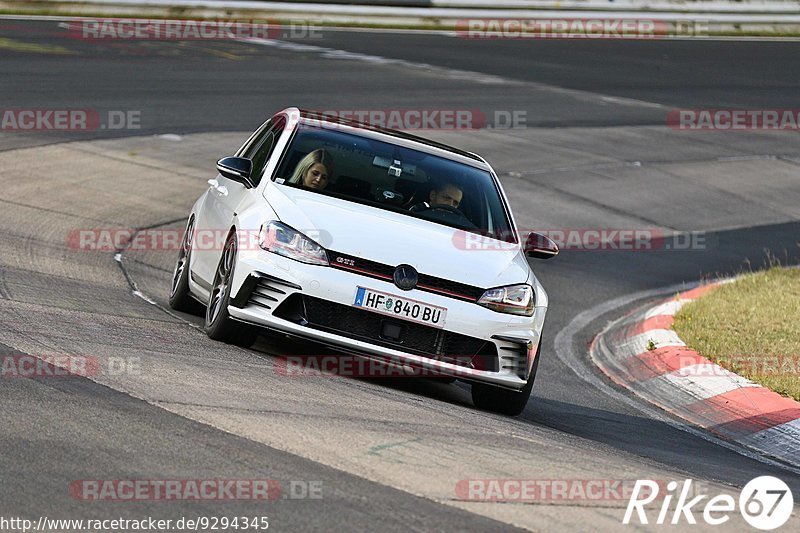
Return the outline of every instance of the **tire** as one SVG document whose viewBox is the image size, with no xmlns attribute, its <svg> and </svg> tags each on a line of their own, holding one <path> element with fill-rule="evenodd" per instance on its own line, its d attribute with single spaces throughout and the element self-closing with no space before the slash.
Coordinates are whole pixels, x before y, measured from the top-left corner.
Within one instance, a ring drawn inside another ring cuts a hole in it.
<svg viewBox="0 0 800 533">
<path fill-rule="evenodd" d="M 541 350 L 541 340 L 540 340 L 535 359 L 529 378 L 525 386 L 521 390 L 517 391 L 510 390 L 487 384 L 479 383 L 472 383 L 471 392 L 474 405 L 479 409 L 490 411 L 510 416 L 516 416 L 522 413 L 530 397 L 538 368 Z"/>
<path fill-rule="evenodd" d="M 189 286 L 189 270 L 194 222 L 194 217 L 191 217 L 187 225 L 185 233 L 182 240 L 172 279 L 169 301 L 170 307 L 175 310 L 197 315 L 201 315 L 203 311 L 203 306 L 191 296 Z"/>
<path fill-rule="evenodd" d="M 237 252 L 235 234 L 230 234 L 227 239 L 217 267 L 214 280 L 206 309 L 205 320 L 205 331 L 209 338 L 220 341 L 248 348 L 255 342 L 259 332 L 257 328 L 233 320 L 228 313 L 228 309 L 231 288 L 230 283 L 233 278 Z"/>
</svg>

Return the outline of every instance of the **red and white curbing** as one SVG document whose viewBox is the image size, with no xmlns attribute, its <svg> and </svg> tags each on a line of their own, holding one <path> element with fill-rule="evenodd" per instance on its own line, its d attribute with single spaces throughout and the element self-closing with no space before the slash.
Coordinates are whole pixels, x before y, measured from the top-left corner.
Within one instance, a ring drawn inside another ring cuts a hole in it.
<svg viewBox="0 0 800 533">
<path fill-rule="evenodd" d="M 671 328 L 676 313 L 685 304 L 703 295 L 722 281 L 686 291 L 656 305 L 637 310 L 611 324 L 595 338 L 590 349 L 590 355 L 594 363 L 615 382 L 663 409 L 719 436 L 794 466 L 800 466 L 800 404 L 718 366 L 687 347 Z"/>
</svg>

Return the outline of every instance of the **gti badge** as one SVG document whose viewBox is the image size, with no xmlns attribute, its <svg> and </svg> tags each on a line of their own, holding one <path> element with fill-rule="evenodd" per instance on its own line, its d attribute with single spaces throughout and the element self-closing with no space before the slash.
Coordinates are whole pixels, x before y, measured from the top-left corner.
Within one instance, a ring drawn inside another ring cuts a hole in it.
<svg viewBox="0 0 800 533">
<path fill-rule="evenodd" d="M 398 265 L 394 271 L 393 278 L 394 282 L 397 287 L 403 290 L 411 290 L 416 287 L 418 280 L 418 274 L 415 268 L 406 264 Z"/>
</svg>

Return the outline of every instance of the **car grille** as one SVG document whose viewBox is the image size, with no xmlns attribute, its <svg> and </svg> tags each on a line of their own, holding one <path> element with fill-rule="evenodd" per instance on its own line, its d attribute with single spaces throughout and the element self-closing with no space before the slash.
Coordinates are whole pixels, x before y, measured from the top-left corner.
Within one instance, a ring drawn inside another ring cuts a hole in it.
<svg viewBox="0 0 800 533">
<path fill-rule="evenodd" d="M 476 368 L 482 370 L 497 371 L 498 367 L 496 346 L 493 342 L 375 313 L 361 309 L 295 293 L 279 306 L 274 313 L 278 317 L 296 321 L 299 313 L 304 317 L 300 322 L 309 327 L 343 335 L 344 336 L 430 358 Z M 403 334 L 399 340 L 390 340 L 381 336 L 383 325 L 386 321 L 403 326 Z"/>
<path fill-rule="evenodd" d="M 419 272 L 417 289 L 427 292 L 435 293 L 475 303 L 484 293 L 485 289 L 433 276 Z M 329 250 L 328 254 L 331 266 L 335 268 L 356 272 L 363 275 L 392 282 L 396 266 L 389 265 Z"/>
</svg>

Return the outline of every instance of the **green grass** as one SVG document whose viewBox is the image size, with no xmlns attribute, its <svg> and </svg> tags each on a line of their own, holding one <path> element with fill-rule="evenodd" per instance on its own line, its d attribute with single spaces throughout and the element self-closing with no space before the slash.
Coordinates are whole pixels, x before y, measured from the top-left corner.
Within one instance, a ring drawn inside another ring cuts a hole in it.
<svg viewBox="0 0 800 533">
<path fill-rule="evenodd" d="M 744 275 L 735 282 L 719 286 L 704 296 L 684 306 L 676 316 L 673 328 L 689 347 L 723 367 L 784 395 L 800 401 L 800 269 L 774 267 L 766 271 Z"/>
</svg>

